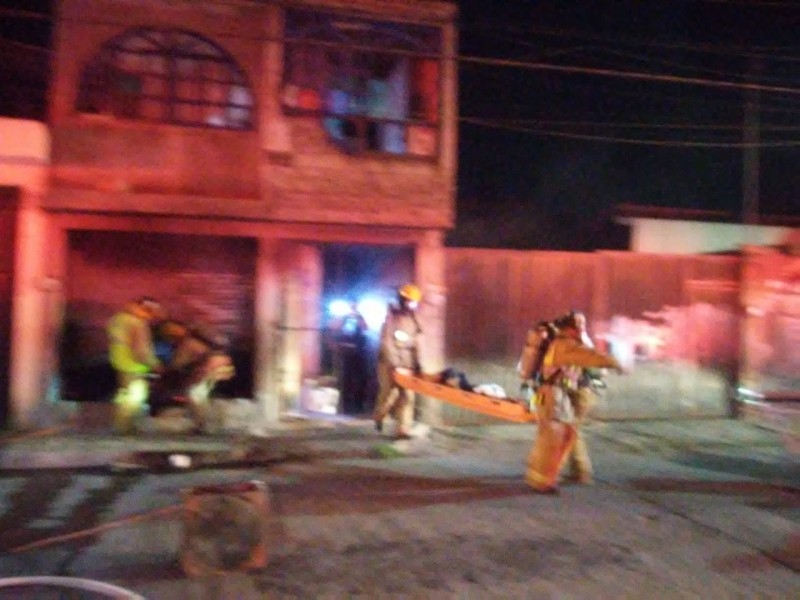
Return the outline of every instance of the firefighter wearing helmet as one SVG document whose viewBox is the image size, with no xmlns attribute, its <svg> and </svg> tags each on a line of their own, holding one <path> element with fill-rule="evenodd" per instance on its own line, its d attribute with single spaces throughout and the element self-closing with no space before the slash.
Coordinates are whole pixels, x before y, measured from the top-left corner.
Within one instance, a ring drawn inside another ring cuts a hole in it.
<svg viewBox="0 0 800 600">
<path fill-rule="evenodd" d="M 116 372 L 117 380 L 117 389 L 113 400 L 114 408 L 114 428 L 121 433 L 131 433 L 135 430 L 136 419 L 148 401 L 149 387 L 148 377 L 163 371 L 162 363 L 156 356 L 151 327 L 161 322 L 166 318 L 166 313 L 160 303 L 150 297 L 143 297 L 127 304 L 123 310 L 114 315 L 108 323 L 107 330 L 109 345 L 109 361 Z"/>
<path fill-rule="evenodd" d="M 380 335 L 377 370 L 378 386 L 379 386 L 374 415 L 376 429 L 382 432 L 384 419 L 388 416 L 392 416 L 396 424 L 395 436 L 399 439 L 408 439 L 413 421 L 415 396 L 414 392 L 400 387 L 394 382 L 393 374 L 396 369 L 414 373 L 420 373 L 419 350 L 420 338 L 422 332 L 416 317 L 416 308 L 423 295 L 419 287 L 413 284 L 405 284 L 398 289 L 396 304 L 390 305 Z"/>
</svg>

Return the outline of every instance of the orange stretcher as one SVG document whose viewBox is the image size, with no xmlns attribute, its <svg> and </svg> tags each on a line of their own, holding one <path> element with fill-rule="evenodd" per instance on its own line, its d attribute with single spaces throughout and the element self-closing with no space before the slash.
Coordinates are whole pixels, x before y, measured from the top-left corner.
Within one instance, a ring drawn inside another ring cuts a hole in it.
<svg viewBox="0 0 800 600">
<path fill-rule="evenodd" d="M 447 402 L 456 406 L 497 418 L 518 423 L 536 422 L 536 415 L 528 410 L 519 400 L 497 398 L 464 390 L 405 373 L 394 371 L 394 380 L 400 386 L 409 390 Z"/>
</svg>

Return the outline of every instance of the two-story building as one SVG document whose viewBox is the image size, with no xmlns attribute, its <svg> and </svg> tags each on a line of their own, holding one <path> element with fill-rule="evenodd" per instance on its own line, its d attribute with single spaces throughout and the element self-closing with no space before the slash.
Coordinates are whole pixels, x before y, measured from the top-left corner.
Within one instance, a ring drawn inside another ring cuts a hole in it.
<svg viewBox="0 0 800 600">
<path fill-rule="evenodd" d="M 105 323 L 130 298 L 146 295 L 160 299 L 177 319 L 211 323 L 229 339 L 239 367 L 236 394 L 256 399 L 263 419 L 274 419 L 296 399 L 304 379 L 320 373 L 325 298 L 333 294 L 371 292 L 388 299 L 394 286 L 415 280 L 427 298 L 420 311 L 428 343 L 426 361 L 434 369 L 442 366 L 444 350 L 444 232 L 453 226 L 457 153 L 456 7 L 448 2 L 417 0 L 225 0 L 59 0 L 57 7 L 47 123 L 51 147 L 47 182 L 19 202 L 14 282 L 9 410 L 14 426 L 28 426 L 59 372 L 63 393 L 92 395 L 92 366 L 106 361 Z"/>
</svg>

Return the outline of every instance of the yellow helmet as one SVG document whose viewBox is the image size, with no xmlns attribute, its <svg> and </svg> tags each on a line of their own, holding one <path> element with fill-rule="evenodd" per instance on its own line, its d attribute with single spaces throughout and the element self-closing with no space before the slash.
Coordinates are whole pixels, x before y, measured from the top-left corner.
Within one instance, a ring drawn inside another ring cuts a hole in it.
<svg viewBox="0 0 800 600">
<path fill-rule="evenodd" d="M 403 298 L 410 302 L 419 302 L 422 297 L 422 292 L 419 287 L 413 284 L 409 283 L 400 287 L 398 291 L 398 295 Z"/>
</svg>

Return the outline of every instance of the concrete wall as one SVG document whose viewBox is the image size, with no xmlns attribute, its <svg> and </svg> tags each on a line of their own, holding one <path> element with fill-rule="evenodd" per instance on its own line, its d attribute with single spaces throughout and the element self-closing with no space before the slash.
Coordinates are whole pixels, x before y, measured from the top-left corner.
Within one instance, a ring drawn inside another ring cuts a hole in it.
<svg viewBox="0 0 800 600">
<path fill-rule="evenodd" d="M 346 155 L 328 143 L 316 118 L 285 116 L 277 103 L 283 70 L 282 9 L 287 2 L 156 0 L 63 0 L 58 6 L 49 100 L 49 141 L 30 163 L 32 183 L 23 194 L 16 259 L 19 285 L 15 292 L 13 392 L 17 426 L 32 426 L 58 367 L 56 348 L 68 312 L 73 312 L 81 299 L 69 277 L 82 263 L 69 244 L 78 235 L 112 236 L 122 232 L 143 238 L 153 234 L 249 239 L 255 248 L 243 260 L 256 262 L 252 273 L 253 392 L 264 418 L 277 419 L 282 391 L 279 384 L 288 364 L 301 364 L 296 375 L 309 370 L 308 339 L 284 339 L 279 331 L 285 315 L 308 317 L 309 294 L 319 294 L 319 285 L 305 285 L 303 293 L 296 293 L 297 273 L 302 280 L 315 263 L 313 256 L 325 242 L 408 246 L 412 251 L 419 285 L 436 293 L 437 303 L 427 316 L 431 331 L 443 336 L 444 290 L 443 231 L 454 223 L 457 134 L 457 64 L 448 58 L 456 54 L 455 4 L 409 0 L 304 1 L 303 6 L 347 11 L 363 17 L 418 22 L 442 29 L 439 152 L 432 158 Z M 76 103 L 81 72 L 104 43 L 132 27 L 174 28 L 204 37 L 223 50 L 242 71 L 254 98 L 255 128 L 246 132 L 135 121 L 117 115 L 79 113 Z M 126 273 L 114 260 L 116 249 L 94 256 L 118 280 Z M 431 344 L 431 364 L 443 364 L 443 337 Z M 134 268 L 124 289 L 132 291 L 148 278 Z M 172 264 L 181 251 L 171 248 L 166 262 Z M 114 294 L 97 296 L 104 309 Z"/>
<path fill-rule="evenodd" d="M 456 153 L 456 70 L 452 61 L 442 61 L 440 151 L 434 159 L 349 155 L 334 146 L 327 138 L 319 118 L 285 116 L 278 105 L 283 68 L 282 15 L 279 4 L 256 4 L 245 2 L 132 2 L 124 0 L 66 0 L 62 5 L 56 39 L 50 118 L 53 138 L 53 190 L 47 199 L 49 210 L 124 211 L 182 214 L 222 214 L 243 218 L 298 222 L 328 222 L 393 225 L 444 229 L 454 224 Z M 134 26 L 181 29 L 205 37 L 225 50 L 244 72 L 256 101 L 257 127 L 252 131 L 224 131 L 138 122 L 108 115 L 81 114 L 74 109 L 81 70 L 106 41 Z M 446 3 L 392 3 L 378 0 L 347 5 L 349 10 L 361 10 L 363 15 L 415 17 L 441 26 L 445 56 L 455 53 L 454 9 Z M 329 6 L 341 8 L 341 3 L 333 2 Z M 324 8 L 328 2 L 312 3 Z"/>
<path fill-rule="evenodd" d="M 727 252 L 737 251 L 745 245 L 754 245 L 775 246 L 783 243 L 792 231 L 792 227 L 786 227 L 763 225 L 747 225 L 735 223 L 720 223 L 699 221 L 639 218 L 627 218 L 622 221 L 631 226 L 631 241 L 630 250 L 636 252 L 676 254 L 693 254 Z"/>
</svg>

